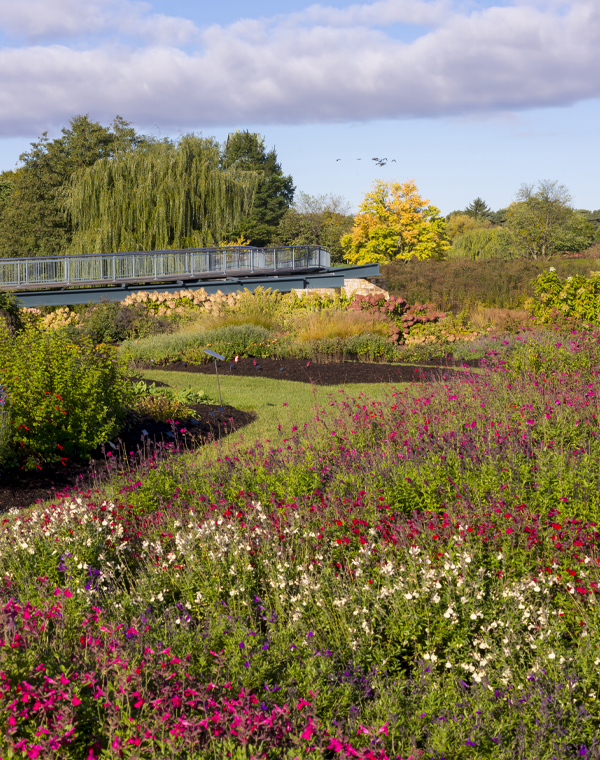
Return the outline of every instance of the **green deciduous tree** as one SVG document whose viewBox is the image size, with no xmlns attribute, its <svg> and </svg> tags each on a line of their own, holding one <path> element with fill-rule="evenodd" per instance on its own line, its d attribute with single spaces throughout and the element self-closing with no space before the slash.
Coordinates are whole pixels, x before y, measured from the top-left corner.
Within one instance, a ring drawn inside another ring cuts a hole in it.
<svg viewBox="0 0 600 760">
<path fill-rule="evenodd" d="M 454 238 L 452 246 L 448 253 L 448 259 L 468 259 L 472 260 L 498 258 L 502 259 L 520 258 L 514 246 L 513 239 L 510 231 L 503 227 L 491 227 L 479 226 L 467 230 L 462 234 Z"/>
<path fill-rule="evenodd" d="M 329 249 L 332 263 L 343 263 L 344 251 L 340 242 L 342 237 L 350 232 L 355 218 L 349 213 L 350 209 L 348 202 L 340 196 L 329 194 L 314 196 L 300 191 L 296 197 L 293 207 L 284 215 L 278 227 L 275 243 L 286 245 L 319 245 Z"/>
<path fill-rule="evenodd" d="M 113 157 L 132 150 L 144 140 L 125 120 L 117 116 L 109 128 L 90 120 L 87 115 L 79 115 L 70 120 L 69 127 L 61 129 L 61 137 L 51 140 L 45 133 L 31 145 L 31 149 L 20 156 L 21 165 L 8 179 L 9 191 L 0 189 L 0 256 L 7 257 L 42 255 L 48 256 L 62 254 L 70 244 L 72 233 L 71 221 L 65 210 L 66 192 L 74 172 L 90 166 L 100 159 Z"/>
<path fill-rule="evenodd" d="M 247 170 L 248 164 L 235 162 L 223 169 L 219 144 L 213 138 L 204 138 L 191 134 L 181 138 L 177 144 L 158 142 L 102 159 L 75 174 L 68 200 L 68 206 L 75 232 L 70 253 L 89 253 L 109 251 L 126 251 L 197 247 L 217 245 L 252 207 L 252 200 L 259 181 L 258 173 Z"/>
<path fill-rule="evenodd" d="M 589 224 L 584 216 L 573 209 L 571 196 L 567 188 L 555 181 L 545 180 L 539 182 L 537 186 L 525 184 L 519 190 L 516 201 L 508 208 L 507 225 L 512 234 L 515 246 L 523 256 L 534 259 L 546 259 L 561 250 L 582 250 L 593 240 L 593 225 Z"/>
<path fill-rule="evenodd" d="M 251 208 L 235 224 L 228 232 L 228 237 L 236 238 L 242 235 L 249 240 L 252 245 L 261 246 L 269 245 L 275 240 L 279 223 L 292 204 L 295 189 L 291 176 L 285 176 L 278 161 L 275 149 L 266 152 L 263 138 L 258 134 L 247 131 L 239 131 L 229 135 L 222 154 L 222 168 L 227 169 L 235 169 L 246 171 L 261 172 Z"/>
<path fill-rule="evenodd" d="M 346 252 L 346 260 L 352 264 L 362 264 L 374 262 L 386 263 L 398 259 L 441 259 L 450 246 L 445 235 L 445 223 L 438 209 L 420 196 L 413 180 L 402 183 L 376 180 L 360 205 L 351 233 L 343 237 L 341 242 Z"/>
<path fill-rule="evenodd" d="M 445 229 L 447 237 L 451 241 L 471 230 L 483 227 L 492 227 L 491 223 L 486 219 L 477 217 L 463 213 L 452 213 L 447 220 Z"/>
</svg>

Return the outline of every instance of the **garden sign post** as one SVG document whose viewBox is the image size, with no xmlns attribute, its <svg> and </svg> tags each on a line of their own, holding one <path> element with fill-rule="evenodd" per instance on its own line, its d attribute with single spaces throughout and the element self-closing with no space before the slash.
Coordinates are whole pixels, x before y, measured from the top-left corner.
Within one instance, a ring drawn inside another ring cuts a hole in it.
<svg viewBox="0 0 600 760">
<path fill-rule="evenodd" d="M 220 409 L 223 410 L 222 400 L 221 396 L 219 379 L 217 365 L 217 359 L 221 360 L 225 360 L 225 357 L 213 351 L 208 349 L 204 349 L 204 352 L 211 356 L 215 358 L 215 368 L 219 395 L 220 405 Z"/>
</svg>

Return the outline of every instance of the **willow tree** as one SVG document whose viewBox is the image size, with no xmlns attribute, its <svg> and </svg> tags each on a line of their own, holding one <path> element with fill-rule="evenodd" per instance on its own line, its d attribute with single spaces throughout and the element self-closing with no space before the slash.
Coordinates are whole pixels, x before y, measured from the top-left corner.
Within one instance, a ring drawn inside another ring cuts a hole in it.
<svg viewBox="0 0 600 760">
<path fill-rule="evenodd" d="M 73 241 L 69 252 L 74 254 L 199 247 L 218 245 L 223 237 L 251 208 L 260 174 L 235 168 L 222 169 L 219 145 L 216 141 L 187 134 L 176 143 L 162 142 L 142 146 L 135 151 L 98 161 L 75 175 L 67 202 L 74 229 Z"/>
</svg>

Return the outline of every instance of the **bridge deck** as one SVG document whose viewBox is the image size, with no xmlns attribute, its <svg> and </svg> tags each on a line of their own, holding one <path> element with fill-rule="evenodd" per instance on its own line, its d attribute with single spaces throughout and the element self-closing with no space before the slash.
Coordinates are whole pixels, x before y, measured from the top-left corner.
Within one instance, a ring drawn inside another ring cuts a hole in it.
<svg viewBox="0 0 600 760">
<path fill-rule="evenodd" d="M 330 265 L 330 254 L 327 249 L 317 246 L 293 246 L 289 247 L 259 248 L 238 247 L 193 249 L 105 254 L 93 254 L 82 256 L 41 257 L 6 259 L 0 259 L 0 290 L 17 290 L 88 285 L 122 285 L 138 282 L 151 283 L 232 277 L 243 277 L 285 273 L 300 273 L 327 269 Z"/>
</svg>

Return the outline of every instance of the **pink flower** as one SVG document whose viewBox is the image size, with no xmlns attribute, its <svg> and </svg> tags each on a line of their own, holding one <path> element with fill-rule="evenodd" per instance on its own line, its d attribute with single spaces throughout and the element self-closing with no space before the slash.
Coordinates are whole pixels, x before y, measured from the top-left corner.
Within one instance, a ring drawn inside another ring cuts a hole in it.
<svg viewBox="0 0 600 760">
<path fill-rule="evenodd" d="M 330 742 L 327 748 L 332 749 L 336 752 L 341 752 L 343 749 L 343 745 L 338 739 L 331 737 Z"/>
<path fill-rule="evenodd" d="M 67 588 L 66 588 L 63 593 L 65 597 L 69 598 L 73 597 L 73 593 Z"/>
<path fill-rule="evenodd" d="M 62 674 L 59 679 L 61 684 L 64 685 L 70 683 L 70 679 L 65 676 L 67 675 Z"/>
<path fill-rule="evenodd" d="M 81 700 L 76 696 L 74 696 L 72 700 L 72 704 L 77 707 L 80 703 L 81 705 Z"/>
<path fill-rule="evenodd" d="M 314 726 L 312 722 L 312 718 L 309 718 L 309 722 L 307 726 L 304 730 L 301 735 L 301 739 L 308 740 L 312 737 L 311 736 L 314 731 Z"/>
<path fill-rule="evenodd" d="M 389 723 L 387 721 L 378 731 L 377 733 L 380 734 L 382 733 L 388 736 L 388 727 Z"/>
</svg>

